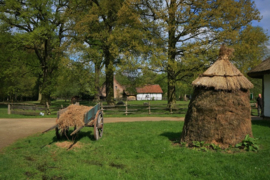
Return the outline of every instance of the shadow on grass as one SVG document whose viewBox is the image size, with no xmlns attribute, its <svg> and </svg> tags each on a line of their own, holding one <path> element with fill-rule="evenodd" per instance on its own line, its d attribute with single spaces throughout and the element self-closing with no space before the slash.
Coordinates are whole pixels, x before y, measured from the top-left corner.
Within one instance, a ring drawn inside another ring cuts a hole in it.
<svg viewBox="0 0 270 180">
<path fill-rule="evenodd" d="M 84 132 L 80 131 L 75 134 L 76 135 L 70 136 L 70 134 L 75 130 L 71 129 L 69 130 L 67 134 L 68 135 L 63 135 L 58 139 L 54 133 L 54 135 L 51 142 L 41 147 L 41 149 L 45 147 L 46 146 L 50 145 L 57 142 L 71 141 L 73 141 L 73 143 L 68 149 L 72 148 L 73 144 L 74 145 L 83 138 L 87 137 L 89 140 L 94 141 L 95 141 L 94 132 L 94 131 L 90 129 L 92 128 L 87 127 L 83 127 L 88 129 L 87 132 L 83 131 Z M 52 130 L 52 131 L 56 132 L 53 130 Z"/>
<path fill-rule="evenodd" d="M 172 141 L 177 142 L 175 141 L 180 141 L 181 134 L 182 132 L 175 133 L 173 132 L 162 132 L 164 133 L 160 134 L 160 136 L 164 136 L 168 138 L 171 142 Z"/>
<path fill-rule="evenodd" d="M 268 120 L 252 120 L 251 123 L 252 121 L 252 125 L 256 125 L 270 127 L 270 121 Z"/>
<path fill-rule="evenodd" d="M 75 141 L 78 141 L 83 138 L 86 137 L 93 141 L 95 141 L 94 132 L 93 130 L 89 130 L 92 128 L 86 127 L 83 127 L 88 129 L 87 132 L 78 132 L 76 136 L 75 134 L 76 138 L 75 136 Z"/>
</svg>

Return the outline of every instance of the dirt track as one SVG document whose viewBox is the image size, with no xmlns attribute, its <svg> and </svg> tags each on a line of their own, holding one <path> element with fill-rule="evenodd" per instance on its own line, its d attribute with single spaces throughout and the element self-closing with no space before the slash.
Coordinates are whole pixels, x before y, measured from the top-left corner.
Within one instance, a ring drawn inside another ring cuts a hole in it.
<svg viewBox="0 0 270 180">
<path fill-rule="evenodd" d="M 9 118 L 11 119 L 0 119 L 0 149 L 11 144 L 17 140 L 21 138 L 23 138 L 33 134 L 41 132 L 54 125 L 55 123 L 56 118 L 33 118 L 17 119 L 13 119 Z M 104 118 L 104 123 L 126 122 L 143 121 L 162 121 L 166 120 L 171 121 L 184 121 L 184 118 L 166 117 L 127 117 L 129 118 L 123 117 L 125 118 Z"/>
</svg>

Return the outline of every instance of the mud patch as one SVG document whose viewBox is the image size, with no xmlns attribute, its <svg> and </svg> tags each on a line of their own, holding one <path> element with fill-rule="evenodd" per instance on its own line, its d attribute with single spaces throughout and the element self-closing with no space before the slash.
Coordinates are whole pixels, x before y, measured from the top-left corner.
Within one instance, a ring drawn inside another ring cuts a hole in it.
<svg viewBox="0 0 270 180">
<path fill-rule="evenodd" d="M 25 172 L 25 175 L 30 178 L 32 178 L 36 173 L 29 172 Z"/>
<path fill-rule="evenodd" d="M 89 164 L 90 165 L 100 166 L 103 166 L 103 164 L 97 161 L 94 161 L 86 160 L 82 162 Z"/>
<path fill-rule="evenodd" d="M 125 165 L 121 164 L 110 163 L 110 166 L 113 167 L 117 168 L 118 169 L 124 169 L 125 167 Z"/>
<path fill-rule="evenodd" d="M 44 164 L 37 166 L 37 168 L 40 172 L 44 172 L 48 169 L 47 168 L 46 164 Z"/>
<path fill-rule="evenodd" d="M 29 156 L 25 156 L 25 159 L 29 161 L 35 161 L 35 159 L 33 157 Z"/>
<path fill-rule="evenodd" d="M 42 178 L 42 180 L 61 180 L 65 179 L 59 176 L 47 177 L 49 176 L 43 175 Z"/>
</svg>

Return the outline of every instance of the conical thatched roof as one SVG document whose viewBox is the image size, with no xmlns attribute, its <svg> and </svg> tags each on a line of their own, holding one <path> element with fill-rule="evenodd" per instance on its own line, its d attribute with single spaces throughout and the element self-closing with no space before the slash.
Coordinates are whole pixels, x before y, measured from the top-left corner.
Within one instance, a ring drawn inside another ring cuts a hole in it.
<svg viewBox="0 0 270 180">
<path fill-rule="evenodd" d="M 229 57 L 232 55 L 233 49 L 228 48 L 223 45 L 222 45 L 220 49 L 219 57 L 217 61 L 210 67 L 201 75 L 196 79 L 192 82 L 192 85 L 196 87 L 200 87 L 198 86 L 209 88 L 213 88 L 216 90 L 230 90 L 249 89 L 253 88 L 253 84 L 232 64 L 229 60 Z"/>
<path fill-rule="evenodd" d="M 248 75 L 249 76 L 255 78 L 262 78 L 264 74 L 270 74 L 270 58 L 269 58 L 265 60 L 260 64 L 252 69 L 247 73 Z"/>
</svg>

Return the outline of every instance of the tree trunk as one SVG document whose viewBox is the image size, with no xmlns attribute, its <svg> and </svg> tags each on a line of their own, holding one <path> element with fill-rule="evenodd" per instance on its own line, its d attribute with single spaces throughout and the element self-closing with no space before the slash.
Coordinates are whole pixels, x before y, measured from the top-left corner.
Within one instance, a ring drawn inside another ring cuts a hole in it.
<svg viewBox="0 0 270 180">
<path fill-rule="evenodd" d="M 50 105 L 51 103 L 51 99 L 50 94 L 42 94 L 42 98 L 40 102 L 40 104 L 45 105 L 46 105 L 46 103 L 47 101 Z"/>
<path fill-rule="evenodd" d="M 38 101 L 41 101 L 42 97 L 42 95 L 40 91 L 38 94 Z"/>
<path fill-rule="evenodd" d="M 95 101 L 98 102 L 100 101 L 100 96 L 99 91 L 100 93 L 99 80 L 99 76 L 100 70 L 99 66 L 101 66 L 97 63 L 95 63 L 95 91 L 96 89 L 95 97 Z"/>
<path fill-rule="evenodd" d="M 51 77 L 49 77 L 53 75 L 48 72 L 48 68 L 46 67 L 42 69 L 43 71 L 43 75 L 42 77 L 43 81 L 40 87 L 41 98 L 40 103 L 40 104 L 45 105 L 46 105 L 46 102 L 51 103 L 51 99 L 50 97 L 51 93 L 50 89 L 51 83 Z"/>
<path fill-rule="evenodd" d="M 176 80 L 169 75 L 169 72 L 168 74 L 168 97 L 167 95 L 168 99 L 168 107 L 171 108 L 169 107 L 174 107 L 176 103 L 175 89 L 176 81 Z"/>
<path fill-rule="evenodd" d="M 114 105 L 114 92 L 113 81 L 114 71 L 113 62 L 113 58 L 109 50 L 109 48 L 106 48 L 104 53 L 105 55 L 105 64 L 106 80 L 106 100 L 108 105 Z"/>
<path fill-rule="evenodd" d="M 111 62 L 107 65 L 106 66 L 106 100 L 108 105 L 114 105 L 114 95 L 113 80 L 114 73 L 113 68 L 113 63 Z"/>
<path fill-rule="evenodd" d="M 168 95 L 167 93 L 168 101 L 168 107 L 174 107 L 176 103 L 175 89 L 176 83 L 176 76 L 175 69 L 176 63 L 175 65 L 176 49 L 176 42 L 177 42 L 175 37 L 176 25 L 175 18 L 176 6 L 176 2 L 175 0 L 171 0 L 171 3 L 169 9 L 169 19 L 168 26 L 170 27 L 169 29 L 168 36 L 169 34 L 168 51 L 168 63 L 167 67 L 168 81 Z"/>
</svg>

